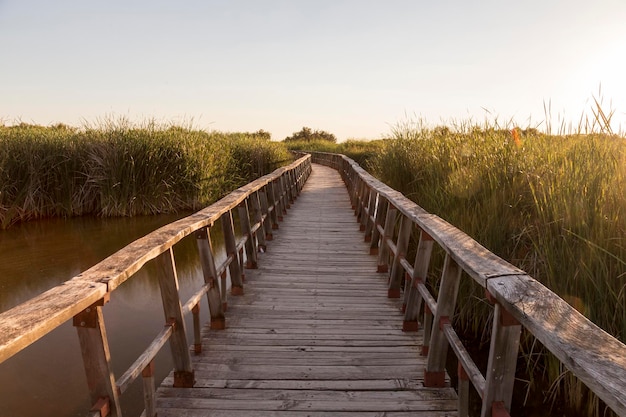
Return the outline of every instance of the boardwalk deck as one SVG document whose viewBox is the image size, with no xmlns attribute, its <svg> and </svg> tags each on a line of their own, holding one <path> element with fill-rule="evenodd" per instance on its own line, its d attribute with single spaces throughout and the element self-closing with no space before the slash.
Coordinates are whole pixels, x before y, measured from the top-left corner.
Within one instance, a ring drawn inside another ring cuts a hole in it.
<svg viewBox="0 0 626 417">
<path fill-rule="evenodd" d="M 402 317 L 397 300 L 387 299 L 386 275 L 376 273 L 376 259 L 370 256 L 350 207 L 349 197 L 337 171 L 317 165 L 297 202 L 285 217 L 266 252 L 259 255 L 259 269 L 246 271 L 245 295 L 229 299 L 226 330 L 204 330 L 203 354 L 192 356 L 196 382 L 194 388 L 172 388 L 173 374 L 166 378 L 157 392 L 158 417 L 303 415 L 422 416 L 457 416 L 457 400 L 453 388 L 424 388 L 422 377 L 426 359 L 419 355 L 421 333 L 402 333 Z"/>
</svg>

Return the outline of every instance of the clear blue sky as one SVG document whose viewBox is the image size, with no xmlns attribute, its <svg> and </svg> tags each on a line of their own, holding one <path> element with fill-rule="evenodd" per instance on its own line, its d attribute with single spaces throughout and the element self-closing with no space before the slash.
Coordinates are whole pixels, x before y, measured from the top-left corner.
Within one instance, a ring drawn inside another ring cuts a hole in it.
<svg viewBox="0 0 626 417">
<path fill-rule="evenodd" d="M 198 128 L 232 131 L 268 130 L 279 140 L 305 126 L 334 132 L 339 138 L 377 138 L 390 131 L 390 126 L 409 117 L 422 117 L 433 124 L 451 120 L 484 120 L 489 109 L 501 122 L 510 119 L 523 126 L 544 121 L 543 103 L 551 100 L 553 119 L 564 113 L 567 120 L 577 120 L 601 85 L 607 110 L 613 102 L 616 125 L 626 126 L 626 0 L 526 0 L 522 1 L 416 0 L 232 0 L 228 1 L 90 0 L 0 0 L 0 122 L 8 124 L 20 121 L 45 125 L 60 122 L 76 125 L 112 114 L 136 120 L 151 118 L 166 122 L 192 122 Z"/>
</svg>

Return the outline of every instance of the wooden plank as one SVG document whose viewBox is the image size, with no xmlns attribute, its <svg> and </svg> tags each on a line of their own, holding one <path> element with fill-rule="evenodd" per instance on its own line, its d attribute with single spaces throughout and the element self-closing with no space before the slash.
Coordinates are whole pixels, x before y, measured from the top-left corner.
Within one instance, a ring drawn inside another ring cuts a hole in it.
<svg viewBox="0 0 626 417">
<path fill-rule="evenodd" d="M 0 314 L 0 363 L 4 361 L 39 339 L 77 314 L 104 297 L 107 291 L 106 284 L 90 283 L 74 280 L 70 280 L 33 298 L 28 302 L 17 306 Z"/>
<path fill-rule="evenodd" d="M 339 412 L 337 411 L 305 411 L 283 410 L 278 411 L 270 410 L 255 410 L 251 411 L 247 410 L 217 409 L 211 407 L 210 414 L 213 417 L 315 417 L 381 417 L 381 413 L 376 411 Z M 424 411 L 414 410 L 406 412 L 384 412 L 384 417 L 453 417 L 458 414 L 448 411 Z M 206 417 L 207 410 L 203 409 L 191 409 L 169 408 L 160 412 L 159 417 Z"/>
<path fill-rule="evenodd" d="M 246 293 L 229 301 L 229 318 L 226 330 L 218 332 L 205 330 L 201 354 L 192 358 L 196 376 L 195 388 L 178 390 L 163 387 L 158 390 L 158 415 L 193 415 L 197 410 L 202 415 L 257 415 L 298 412 L 308 415 L 340 415 L 347 412 L 365 416 L 374 409 L 377 415 L 400 413 L 455 416 L 457 403 L 456 395 L 451 388 L 435 389 L 424 387 L 422 377 L 427 358 L 420 356 L 422 332 L 402 333 L 401 301 L 386 298 L 387 280 L 376 272 L 376 258 L 369 255 L 369 244 L 364 242 L 350 208 L 348 196 L 336 173 L 317 167 L 268 245 L 267 252 L 258 255 L 258 269 L 246 272 Z M 282 191 L 287 198 L 296 196 L 296 188 L 287 191 L 283 186 Z M 172 380 L 171 374 L 163 383 L 168 386 Z"/>
</svg>

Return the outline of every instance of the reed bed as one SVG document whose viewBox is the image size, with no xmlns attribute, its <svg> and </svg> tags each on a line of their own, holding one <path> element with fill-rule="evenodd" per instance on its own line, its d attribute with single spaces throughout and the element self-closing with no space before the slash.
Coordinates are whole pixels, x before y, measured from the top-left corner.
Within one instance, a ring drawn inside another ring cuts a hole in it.
<svg viewBox="0 0 626 417">
<path fill-rule="evenodd" d="M 46 127 L 21 124 L 17 126 L 0 126 L 0 227 L 5 228 L 17 222 L 48 217 L 65 217 L 85 215 L 110 216 L 127 216 L 169 213 L 185 210 L 196 210 L 213 202 L 233 189 L 288 162 L 291 158 L 289 152 L 281 144 L 270 141 L 265 133 L 236 133 L 208 132 L 180 126 L 165 126 L 152 122 L 135 126 L 122 120 L 102 122 L 99 126 L 76 128 L 61 125 Z"/>
<path fill-rule="evenodd" d="M 436 214 L 470 235 L 493 252 L 523 269 L 550 288 L 601 327 L 621 340 L 626 341 L 626 189 L 626 139 L 622 136 L 598 133 L 549 136 L 532 129 L 525 130 L 463 124 L 452 127 L 430 128 L 418 121 L 404 123 L 395 127 L 381 152 L 370 162 L 374 174 L 392 187 L 401 191 L 428 211 Z M 568 407 L 583 415 L 602 415 L 602 407 L 560 363 L 542 352 L 528 336 L 522 350 L 533 389 L 543 390 L 534 383 L 540 380 L 551 385 L 550 396 L 566 402 Z M 468 279 L 463 281 L 455 325 L 470 334 L 479 337 L 489 331 L 488 311 L 482 291 Z"/>
</svg>

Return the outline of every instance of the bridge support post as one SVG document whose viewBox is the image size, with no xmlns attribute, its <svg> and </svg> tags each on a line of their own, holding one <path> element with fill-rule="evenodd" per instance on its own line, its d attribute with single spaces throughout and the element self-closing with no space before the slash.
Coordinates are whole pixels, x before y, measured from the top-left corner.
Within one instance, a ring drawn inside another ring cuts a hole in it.
<svg viewBox="0 0 626 417">
<path fill-rule="evenodd" d="M 434 242 L 432 238 L 426 232 L 421 231 L 417 250 L 414 263 L 413 276 L 407 279 L 405 287 L 405 313 L 403 325 L 403 330 L 406 331 L 410 328 L 417 330 L 418 324 L 418 318 L 421 306 L 423 300 L 421 294 L 418 289 L 418 284 L 426 282 L 430 260 Z"/>
<path fill-rule="evenodd" d="M 283 220 L 282 213 L 282 207 L 280 202 L 279 191 L 279 184 L 278 180 L 275 180 L 270 183 L 271 184 L 270 189 L 270 195 L 272 203 L 273 208 L 271 218 L 272 216 L 272 229 L 274 230 L 279 228 L 278 222 Z"/>
<path fill-rule="evenodd" d="M 258 246 L 259 251 L 265 252 L 267 248 L 266 241 L 266 237 L 271 234 L 271 229 L 268 234 L 267 221 L 267 211 L 263 209 L 263 205 L 261 195 L 264 193 L 260 190 L 250 196 L 250 201 L 253 213 L 251 216 L 254 221 L 253 229 L 258 223 L 258 228 L 254 233 Z"/>
<path fill-rule="evenodd" d="M 367 216 L 365 224 L 365 228 L 364 241 L 369 243 L 372 239 L 373 230 L 375 227 L 374 219 L 373 218 L 376 212 L 377 192 L 373 189 L 370 190 L 370 195 L 367 213 Z"/>
<path fill-rule="evenodd" d="M 381 237 L 380 247 L 378 257 L 377 272 L 382 273 L 388 272 L 389 254 L 388 239 L 391 239 L 393 235 L 395 222 L 398 211 L 388 201 L 387 206 L 385 224 L 382 236 Z"/>
<path fill-rule="evenodd" d="M 495 304 L 491 341 L 486 376 L 486 383 L 481 412 L 481 417 L 492 417 L 495 404 L 501 412 L 510 410 L 515 376 L 521 330 L 520 323 L 487 293 L 487 298 Z"/>
<path fill-rule="evenodd" d="M 195 382 L 194 377 L 194 372 L 192 368 L 190 353 L 186 335 L 186 330 L 178 288 L 179 288 L 173 252 L 172 248 L 169 249 L 156 258 L 158 266 L 158 276 L 165 318 L 166 322 L 173 322 L 173 332 L 169 339 L 174 365 L 174 387 L 193 387 Z"/>
<path fill-rule="evenodd" d="M 366 229 L 367 220 L 369 216 L 369 209 L 368 204 L 370 200 L 370 195 L 373 191 L 363 180 L 363 192 L 360 203 L 360 207 L 361 207 L 360 211 L 359 220 L 360 224 L 359 229 L 361 231 L 365 231 Z"/>
<path fill-rule="evenodd" d="M 442 324 L 453 316 L 456 304 L 462 268 L 447 254 L 445 259 L 437 303 L 437 309 L 431 331 L 431 336 L 426 368 L 424 375 L 424 386 L 441 387 L 445 386 L 445 365 L 449 343 L 443 331 Z"/>
<path fill-rule="evenodd" d="M 232 257 L 232 260 L 229 265 L 229 269 L 231 282 L 231 294 L 236 295 L 243 295 L 243 287 L 242 272 L 240 268 L 239 255 L 236 245 L 232 215 L 230 210 L 221 215 L 221 222 L 225 245 L 226 253 L 228 257 Z"/>
<path fill-rule="evenodd" d="M 73 324 L 77 330 L 90 396 L 91 404 L 99 409 L 108 409 L 112 417 L 122 416 L 119 399 L 119 395 L 111 367 L 109 346 L 101 307 L 109 300 L 107 296 L 84 310 L 73 318 Z"/>
<path fill-rule="evenodd" d="M 385 217 L 386 213 L 386 209 L 388 205 L 388 201 L 381 195 L 379 195 L 376 205 L 375 216 L 375 220 L 373 225 L 371 238 L 370 249 L 370 255 L 378 255 L 379 251 L 379 246 L 383 244 L 380 241 L 381 234 L 380 236 L 379 226 L 381 227 L 383 226 L 382 222 Z"/>
<path fill-rule="evenodd" d="M 404 275 L 404 270 L 401 264 L 401 260 L 405 258 L 411 233 L 413 226 L 413 222 L 403 215 L 401 215 L 399 229 L 398 237 L 396 245 L 396 251 L 394 258 L 389 282 L 388 293 L 388 298 L 400 298 L 402 279 Z M 405 308 L 406 310 L 406 304 L 404 304 Z"/>
<path fill-rule="evenodd" d="M 211 240 L 210 237 L 209 228 L 204 228 L 196 231 L 196 241 L 203 273 L 204 282 L 209 285 L 207 293 L 207 299 L 210 315 L 210 329 L 221 330 L 225 328 L 225 319 L 218 280 Z"/>
<path fill-rule="evenodd" d="M 267 194 L 267 187 L 259 192 L 259 199 L 261 207 L 261 215 L 264 216 L 263 225 L 263 231 L 265 235 L 265 240 L 269 241 L 273 240 L 273 220 L 269 210 L 269 206 Z M 270 184 L 267 185 L 270 186 Z"/>
<path fill-rule="evenodd" d="M 250 269 L 254 269 L 258 268 L 257 255 L 257 245 L 256 240 L 251 228 L 249 208 L 248 207 L 248 199 L 246 199 L 238 205 L 238 215 L 242 233 L 247 236 L 247 240 L 245 243 L 245 247 L 246 259 L 245 268 Z"/>
</svg>

